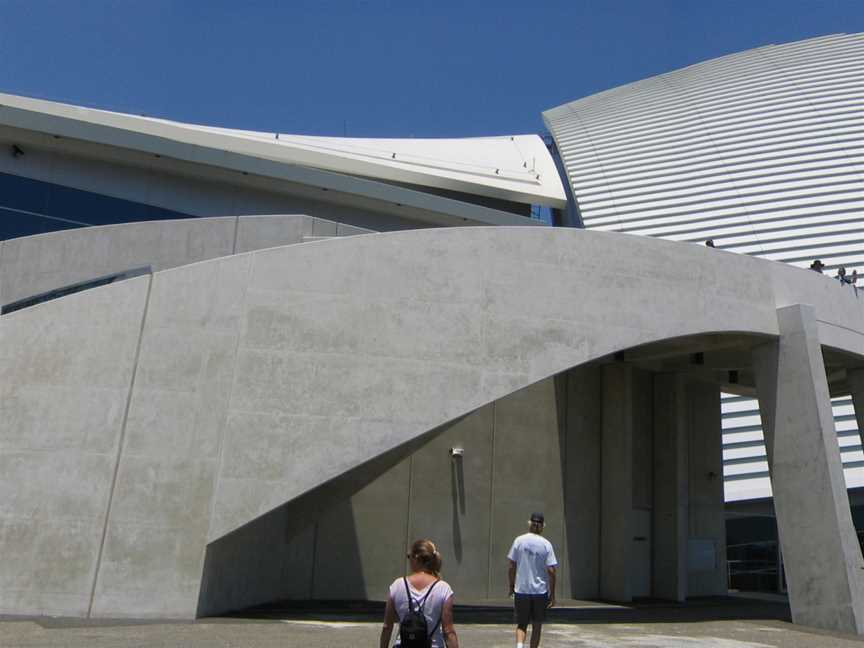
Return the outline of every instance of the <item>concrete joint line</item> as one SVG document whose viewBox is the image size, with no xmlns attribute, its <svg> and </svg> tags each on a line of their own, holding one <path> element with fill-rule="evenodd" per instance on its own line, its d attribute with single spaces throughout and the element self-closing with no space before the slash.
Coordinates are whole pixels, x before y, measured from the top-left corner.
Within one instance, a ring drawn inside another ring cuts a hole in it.
<svg viewBox="0 0 864 648">
<path fill-rule="evenodd" d="M 407 509 L 405 533 L 405 545 L 407 550 L 410 550 L 412 541 L 411 536 L 413 524 L 412 515 L 412 505 L 414 485 L 414 452 L 408 456 L 408 486 Z"/>
<path fill-rule="evenodd" d="M 144 332 L 148 313 L 153 281 L 152 272 L 149 276 L 135 353 L 131 378 L 123 416 L 112 478 L 97 557 L 88 605 L 87 618 L 92 616 L 93 607 L 109 524 L 125 439 L 127 422 L 134 390 Z"/>
<path fill-rule="evenodd" d="M 3 303 L 3 254 L 5 246 L 4 241 L 0 241 L 0 305 L 4 304 Z"/>
<path fill-rule="evenodd" d="M 207 537 L 205 539 L 205 552 L 213 531 L 213 525 L 220 477 L 224 466 L 224 452 L 227 430 L 227 422 L 230 415 L 230 395 L 223 422 L 223 429 L 217 439 L 216 469 L 213 476 L 211 500 L 209 504 Z M 239 360 L 239 351 L 244 334 L 245 317 L 241 317 L 238 327 L 236 340 L 234 344 L 232 364 L 231 387 L 230 394 L 234 394 L 236 389 L 237 371 Z M 241 313 L 245 313 L 249 288 L 251 281 L 255 260 L 255 255 L 249 255 L 248 264 L 241 302 Z M 204 552 L 202 552 L 201 559 L 203 564 Z"/>
<path fill-rule="evenodd" d="M 232 249 L 231 254 L 236 256 L 237 252 L 237 245 L 239 229 L 239 225 L 240 215 L 235 216 L 235 220 L 234 227 Z"/>
<path fill-rule="evenodd" d="M 495 454 L 496 420 L 496 407 L 494 401 L 491 405 L 490 453 L 490 488 L 489 511 L 490 520 L 489 527 L 487 565 L 487 597 L 491 598 L 492 594 L 493 539 L 494 521 L 494 503 L 495 481 Z"/>
</svg>

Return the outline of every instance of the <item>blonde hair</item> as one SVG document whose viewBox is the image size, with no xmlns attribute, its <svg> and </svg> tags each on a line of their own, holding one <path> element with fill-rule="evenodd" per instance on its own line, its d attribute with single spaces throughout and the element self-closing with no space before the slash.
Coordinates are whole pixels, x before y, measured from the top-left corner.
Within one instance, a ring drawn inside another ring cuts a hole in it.
<svg viewBox="0 0 864 648">
<path fill-rule="evenodd" d="M 408 557 L 414 560 L 420 565 L 422 569 L 431 573 L 438 578 L 442 565 L 442 558 L 435 545 L 431 540 L 425 539 L 419 539 L 413 543 Z"/>
</svg>

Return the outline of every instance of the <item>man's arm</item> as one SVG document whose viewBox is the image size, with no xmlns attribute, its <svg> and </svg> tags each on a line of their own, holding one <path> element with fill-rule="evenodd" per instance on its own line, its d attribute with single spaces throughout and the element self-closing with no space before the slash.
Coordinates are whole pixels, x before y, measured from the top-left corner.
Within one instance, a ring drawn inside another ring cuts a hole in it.
<svg viewBox="0 0 864 648">
<path fill-rule="evenodd" d="M 516 570 L 516 563 L 512 560 L 508 559 L 509 567 L 508 571 L 509 587 L 509 595 L 513 595 L 515 590 Z"/>
<path fill-rule="evenodd" d="M 556 567 L 552 566 L 553 567 L 547 567 L 547 571 L 549 579 L 549 598 L 547 606 L 552 608 L 556 603 L 556 598 L 555 594 L 556 588 Z"/>
<path fill-rule="evenodd" d="M 394 624 L 398 620 L 392 598 L 388 598 L 386 605 L 384 623 L 381 632 L 379 644 L 379 648 L 388 648 L 392 634 Z"/>
</svg>

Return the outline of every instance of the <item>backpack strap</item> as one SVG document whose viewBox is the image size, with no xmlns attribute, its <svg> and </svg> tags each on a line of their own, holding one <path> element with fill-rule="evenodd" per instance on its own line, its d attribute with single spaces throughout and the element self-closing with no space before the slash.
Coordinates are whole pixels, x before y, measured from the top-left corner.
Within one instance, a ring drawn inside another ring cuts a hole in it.
<svg viewBox="0 0 864 648">
<path fill-rule="evenodd" d="M 405 586 L 406 593 L 409 610 L 409 614 L 413 612 L 413 598 L 410 591 L 408 582 L 407 577 L 403 577 L 403 581 Z M 424 600 L 425 603 L 425 597 Z"/>
<path fill-rule="evenodd" d="M 431 593 L 432 589 L 441 581 L 438 579 L 430 586 L 423 598 L 418 609 L 420 611 L 422 611 L 424 606 L 427 599 Z M 433 637 L 436 632 L 442 621 L 443 611 L 443 607 L 440 616 L 439 614 L 439 618 L 429 633 L 428 637 Z"/>
<path fill-rule="evenodd" d="M 440 578 L 432 583 L 429 587 L 426 593 L 419 602 L 418 610 L 422 610 L 425 603 L 427 599 L 431 593 L 433 589 L 440 581 Z M 407 578 L 406 583 L 407 585 Z"/>
</svg>

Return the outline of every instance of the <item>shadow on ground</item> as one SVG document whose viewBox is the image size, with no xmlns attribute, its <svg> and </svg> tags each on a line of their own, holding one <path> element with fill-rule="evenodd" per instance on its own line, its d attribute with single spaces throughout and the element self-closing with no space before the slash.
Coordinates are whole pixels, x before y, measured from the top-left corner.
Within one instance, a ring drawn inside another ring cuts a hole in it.
<svg viewBox="0 0 864 648">
<path fill-rule="evenodd" d="M 770 600 L 738 596 L 691 599 L 684 603 L 650 600 L 642 600 L 629 606 L 593 601 L 562 601 L 558 607 L 549 610 L 546 622 L 567 624 L 664 623 L 688 623 L 729 620 L 765 620 L 792 621 L 788 603 L 782 599 Z M 384 603 L 347 601 L 282 601 L 223 616 L 218 619 L 258 621 L 281 620 L 379 622 L 383 617 Z M 455 617 L 459 623 L 481 624 L 510 624 L 513 617 L 511 603 L 506 600 L 477 604 L 456 605 Z"/>
</svg>

